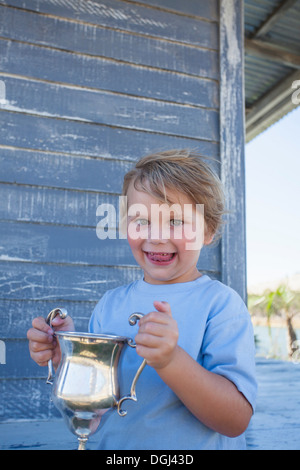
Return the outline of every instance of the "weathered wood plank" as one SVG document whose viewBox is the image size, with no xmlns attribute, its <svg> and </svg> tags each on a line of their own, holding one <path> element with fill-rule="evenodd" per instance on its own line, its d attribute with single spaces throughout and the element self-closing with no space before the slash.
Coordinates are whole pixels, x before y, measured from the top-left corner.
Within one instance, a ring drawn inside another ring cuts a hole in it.
<svg viewBox="0 0 300 470">
<path fill-rule="evenodd" d="M 134 162 L 123 160 L 87 158 L 87 157 L 67 155 L 45 152 L 30 151 L 22 149 L 10 148 L 2 148 L 0 154 L 0 182 L 44 186 L 63 189 L 73 189 L 77 190 L 102 192 L 116 194 L 120 194 L 122 187 L 124 174 L 134 166 Z M 217 173 L 221 170 L 215 159 L 211 162 L 209 161 Z"/>
<path fill-rule="evenodd" d="M 213 23 L 192 17 L 194 8 L 192 8 L 191 1 L 189 7 L 191 11 L 189 16 L 182 16 L 154 8 L 146 8 L 142 5 L 134 4 L 116 0 L 100 0 L 102 2 L 78 0 L 70 2 L 63 0 L 25 0 L 20 1 L 16 0 L 11 0 L 7 1 L 1 1 L 0 3 L 24 8 L 30 11 L 38 11 L 39 13 L 50 14 L 64 18 L 68 20 L 74 20 L 89 24 L 85 26 L 85 32 L 88 32 L 91 25 L 112 28 L 125 31 L 129 33 L 134 33 L 197 45 L 210 48 L 218 49 L 218 38 L 217 25 Z M 209 2 L 214 4 L 210 7 L 205 6 L 205 1 L 202 0 L 197 6 L 195 13 L 202 11 L 205 17 L 211 17 L 214 9 L 215 0 Z"/>
<path fill-rule="evenodd" d="M 240 117 L 244 116 L 243 55 L 243 4 L 238 0 L 221 0 L 220 19 L 221 49 L 221 70 L 220 95 L 221 99 L 220 120 L 222 179 L 226 193 L 228 216 L 228 222 L 225 226 L 222 242 L 222 281 L 236 290 L 246 302 L 246 254 L 245 231 L 245 189 L 244 120 Z"/>
<path fill-rule="evenodd" d="M 1 421 L 10 421 L 24 419 L 30 419 L 34 420 L 39 419 L 48 419 L 51 417 L 59 417 L 60 415 L 54 406 L 50 399 L 51 395 L 51 390 L 50 386 L 46 384 L 45 378 L 47 375 L 47 369 L 42 367 L 40 375 L 44 377 L 40 379 L 29 378 L 24 380 L 16 379 L 6 379 L 0 380 L 0 394 L 1 398 L 0 407 L 0 417 Z"/>
<path fill-rule="evenodd" d="M 133 161 L 138 159 L 142 156 L 153 152 L 175 148 L 197 148 L 200 153 L 205 156 L 217 157 L 219 153 L 219 143 L 206 140 L 197 140 L 165 135 L 97 125 L 81 122 L 34 116 L 2 111 L 0 115 L 0 141 L 2 145 L 10 146 L 34 150 L 39 150 L 95 157 L 125 159 Z"/>
<path fill-rule="evenodd" d="M 14 222 L 0 222 L 0 231 L 2 235 L 0 250 L 0 260 L 7 261 L 17 261 L 41 263 L 50 263 L 101 266 L 111 266 L 112 262 L 118 264 L 118 266 L 137 266 L 128 244 L 126 239 L 110 239 L 98 240 L 96 233 L 96 228 L 91 229 L 76 227 L 69 227 L 53 226 L 38 224 L 26 224 Z M 204 247 L 201 253 L 199 265 L 201 270 L 214 272 L 218 271 L 220 263 L 220 248 L 218 247 Z"/>
<path fill-rule="evenodd" d="M 0 75 L 0 79 L 5 82 L 6 90 L 6 102 L 2 107 L 7 110 L 44 116 L 54 117 L 121 127 L 138 130 L 155 132 L 199 139 L 204 138 L 217 141 L 219 134 L 219 113 L 214 110 L 184 106 L 169 103 L 114 94 L 92 90 L 86 90 L 32 80 L 18 79 Z"/>
<path fill-rule="evenodd" d="M 58 154 L 45 152 L 27 151 L 22 149 L 6 148 L 2 148 L 0 154 L 0 181 L 4 182 L 31 185 L 35 185 L 52 187 L 64 189 L 77 189 L 85 191 L 91 191 L 112 193 L 116 194 L 121 192 L 124 174 L 134 166 L 133 162 L 110 159 L 100 159 Z"/>
<path fill-rule="evenodd" d="M 218 108 L 219 102 L 218 83 L 213 80 L 171 72 L 122 63 L 112 60 L 69 52 L 15 41 L 0 40 L 0 68 L 2 72 L 37 78 L 57 82 L 72 84 L 85 87 L 106 90 L 161 100 L 212 108 Z M 26 69 L 23 68 L 26 62 Z"/>
<path fill-rule="evenodd" d="M 13 339 L 26 339 L 26 334 L 29 328 L 31 328 L 33 319 L 39 316 L 46 318 L 49 312 L 55 308 L 60 307 L 66 308 L 69 314 L 74 320 L 76 331 L 87 331 L 89 319 L 96 304 L 101 297 L 100 295 L 97 300 L 91 301 L 77 301 L 63 300 L 63 304 L 59 303 L 55 300 L 28 300 L 0 299 L 0 338 Z"/>
<path fill-rule="evenodd" d="M 195 0 L 139 0 L 139 3 L 152 6 L 161 9 L 166 9 L 180 13 L 198 16 L 213 21 L 217 21 L 219 17 L 218 6 L 218 0 L 197 0 L 195 3 Z M 137 0 L 126 0 L 133 3 Z"/>
<path fill-rule="evenodd" d="M 0 264 L 0 288 L 3 299 L 55 300 L 61 302 L 66 300 L 85 301 L 95 301 L 99 300 L 105 291 L 128 283 L 141 277 L 140 269 L 132 267 L 117 267 L 81 266 L 47 265 L 26 263 L 22 262 L 1 262 Z"/>
<path fill-rule="evenodd" d="M 51 223 L 56 224 L 95 227 L 97 222 L 96 212 L 97 208 L 100 204 L 112 204 L 116 209 L 118 206 L 118 197 L 110 195 L 93 192 L 73 191 L 58 189 L 51 189 L 43 187 L 19 186 L 17 185 L 1 184 L 0 201 L 0 218 L 6 220 L 15 220 L 33 222 Z"/>
<path fill-rule="evenodd" d="M 0 264 L 0 288 L 3 299 L 30 300 L 55 300 L 62 303 L 67 300 L 82 301 L 98 301 L 107 289 L 112 289 L 121 285 L 125 285 L 140 278 L 142 275 L 140 268 L 120 267 L 79 266 L 54 265 L 14 262 L 7 263 L 2 261 Z"/>
<path fill-rule="evenodd" d="M 37 224 L 28 224 L 9 222 L 0 222 L 0 229 L 2 237 L 0 249 L 0 260 L 9 261 L 20 261 L 44 263 L 61 263 L 100 266 L 110 266 L 116 263 L 120 266 L 135 266 L 136 264 L 126 239 L 119 239 L 117 231 L 116 233 L 116 239 L 107 239 L 101 240 L 97 237 L 96 228 L 66 227 Z"/>
<path fill-rule="evenodd" d="M 218 79 L 218 54 L 215 50 L 189 46 L 173 42 L 155 39 L 151 37 L 137 36 L 111 29 L 107 29 L 85 24 L 75 23 L 58 18 L 54 18 L 37 14 L 32 12 L 1 7 L 2 19 L 0 29 L 0 36 L 5 38 L 53 47 L 79 53 L 86 53 L 93 56 L 111 58 L 139 65 L 144 65 L 166 70 L 170 70 L 203 77 Z M 213 34 L 210 42 L 214 36 L 217 40 L 217 34 Z"/>
<path fill-rule="evenodd" d="M 28 340 L 24 338 L 25 339 L 9 339 L 5 338 L 6 354 L 6 364 L 0 367 L 0 380 L 7 378 L 27 378 L 40 377 L 43 375 L 44 369 L 41 369 L 37 364 L 33 362 L 30 356 L 28 344 Z"/>
</svg>

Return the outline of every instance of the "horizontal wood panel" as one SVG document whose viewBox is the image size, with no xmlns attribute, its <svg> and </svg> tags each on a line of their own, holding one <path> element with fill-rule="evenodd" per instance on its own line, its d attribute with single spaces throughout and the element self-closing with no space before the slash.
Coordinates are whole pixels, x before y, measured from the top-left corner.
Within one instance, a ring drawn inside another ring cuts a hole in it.
<svg viewBox="0 0 300 470">
<path fill-rule="evenodd" d="M 50 189 L 42 187 L 21 186 L 5 184 L 1 186 L 0 197 L 0 219 L 33 222 L 51 223 L 56 224 L 95 227 L 97 222 L 96 212 L 97 208 L 100 204 L 112 204 L 116 209 L 118 206 L 118 197 L 94 192 L 73 191 L 56 189 Z"/>
<path fill-rule="evenodd" d="M 0 287 L 3 299 L 30 300 L 55 300 L 59 302 L 63 302 L 67 300 L 84 301 L 96 301 L 100 299 L 104 292 L 122 285 L 125 285 L 142 277 L 141 269 L 136 268 L 81 266 L 42 265 L 40 264 L 16 262 L 6 262 L 2 261 L 0 264 Z"/>
<path fill-rule="evenodd" d="M 136 266 L 136 263 L 129 247 L 127 240 L 119 239 L 107 239 L 101 240 L 97 238 L 96 229 L 91 229 L 71 227 L 65 227 L 34 224 L 26 224 L 10 222 L 0 222 L 0 229 L 2 236 L 0 251 L 0 260 L 9 261 L 17 261 L 41 263 L 75 264 L 81 264 L 97 266 L 111 266 L 117 261 L 119 266 Z M 199 265 L 202 270 L 206 271 L 217 272 L 220 264 L 219 253 L 219 247 L 204 247 L 201 253 Z"/>
<path fill-rule="evenodd" d="M 67 309 L 68 313 L 74 321 L 76 331 L 88 331 L 88 323 L 94 308 L 101 297 L 93 301 L 76 301 L 64 300 L 62 304 L 54 300 L 28 300 L 0 299 L 0 338 L 15 339 L 26 339 L 26 335 L 29 328 L 31 328 L 33 319 L 40 316 L 46 318 L 49 312 L 55 308 L 59 307 L 63 307 Z"/>
<path fill-rule="evenodd" d="M 4 182 L 31 185 L 35 185 L 52 187 L 64 189 L 77 189 L 85 191 L 107 192 L 117 194 L 121 192 L 123 183 L 124 174 L 134 166 L 133 162 L 108 159 L 104 159 L 86 158 L 78 156 L 55 154 L 45 152 L 27 151 L 22 149 L 4 148 L 0 152 L 0 181 Z"/>
<path fill-rule="evenodd" d="M 97 125 L 93 124 L 38 116 L 25 115 L 21 113 L 5 112 L 0 110 L 0 141 L 2 145 L 38 150 L 67 153 L 95 157 L 137 160 L 142 156 L 153 152 L 175 148 L 196 148 L 202 155 L 215 157 L 219 155 L 219 143 L 206 140 L 198 140 L 136 131 Z"/>
<path fill-rule="evenodd" d="M 140 269 L 136 268 L 81 266 L 46 265 L 17 262 L 2 262 L 0 264 L 0 287 L 1 293 L 3 299 L 55 300 L 61 302 L 66 300 L 87 301 L 97 301 L 103 294 L 106 290 L 127 284 L 141 277 Z"/>
<path fill-rule="evenodd" d="M 70 2 L 63 0 L 24 0 L 21 1 L 15 0 L 0 1 L 0 3 L 18 7 L 71 20 L 79 21 L 83 23 L 89 23 L 84 31 L 86 35 L 91 24 L 103 27 L 111 28 L 144 35 L 157 37 L 185 43 L 198 45 L 203 47 L 218 48 L 217 33 L 217 25 L 213 23 L 192 17 L 193 13 L 199 16 L 199 12 L 203 12 L 203 18 L 210 19 L 214 14 L 214 9 L 216 0 L 210 0 L 211 6 L 206 6 L 207 0 L 198 1 L 196 9 L 189 1 L 189 16 L 180 15 L 154 8 L 145 8 L 144 6 L 116 0 L 87 1 L 83 0 L 78 0 Z"/>
<path fill-rule="evenodd" d="M 11 78 L 0 74 L 0 79 L 5 80 L 6 92 L 6 104 L 1 106 L 7 110 L 18 112 L 48 116 L 107 125 L 123 127 L 138 130 L 156 132 L 172 135 L 176 135 L 198 139 L 204 138 L 217 141 L 219 134 L 219 115 L 217 111 L 180 105 L 157 101 L 149 100 L 97 91 L 80 89 L 31 80 Z"/>
<path fill-rule="evenodd" d="M 2 72 L 37 78 L 57 82 L 72 84 L 80 86 L 105 90 L 185 104 L 215 108 L 219 106 L 218 82 L 214 81 L 167 71 L 151 69 L 110 60 L 63 51 L 19 42 L 0 39 L 0 68 Z"/>
<path fill-rule="evenodd" d="M 8 222 L 0 222 L 0 230 L 3 237 L 0 248 L 0 260 L 13 261 L 40 262 L 64 264 L 81 264 L 99 266 L 111 266 L 115 264 L 117 260 L 119 266 L 135 266 L 136 263 L 126 240 L 117 238 L 100 240 L 97 236 L 96 231 L 96 227 L 92 229 L 85 228 L 53 226 L 36 224 L 27 224 Z"/>
<path fill-rule="evenodd" d="M 45 378 L 47 375 L 47 368 L 42 368 L 40 373 L 44 377 L 40 379 L 29 378 L 24 380 L 16 379 L 0 380 L 0 394 L 1 398 L 0 407 L 0 417 L 1 421 L 10 421 L 24 419 L 29 419 L 33 420 L 42 419 L 48 419 L 52 417 L 59 417 L 60 415 L 54 406 L 51 400 L 51 387 L 46 382 Z M 65 432 L 69 432 L 67 428 Z"/>
<path fill-rule="evenodd" d="M 28 185 L 34 185 L 65 189 L 70 189 L 111 193 L 116 194 L 120 194 L 122 189 L 124 174 L 133 168 L 134 162 L 110 159 L 100 159 L 44 152 L 30 151 L 22 149 L 10 148 L 2 148 L 0 152 L 0 182 L 13 183 Z M 218 174 L 219 166 L 217 161 L 212 161 L 207 161 Z"/>
<path fill-rule="evenodd" d="M 0 366 L 0 381 L 4 378 L 16 378 L 37 377 L 41 377 L 45 371 L 44 367 L 41 369 L 31 358 L 29 353 L 28 340 L 24 338 L 24 339 L 5 339 L 6 353 L 6 364 Z"/>
<path fill-rule="evenodd" d="M 219 17 L 218 8 L 218 0 L 183 0 L 139 0 L 139 3 L 145 4 L 145 6 L 151 5 L 151 6 L 170 10 L 178 13 L 182 13 L 190 15 L 193 15 L 208 19 L 208 20 L 217 21 Z M 126 0 L 133 3 L 137 2 L 135 0 Z M 102 0 L 93 0 L 97 2 L 102 2 Z"/>
<path fill-rule="evenodd" d="M 0 26 L 0 36 L 6 38 L 37 44 L 45 45 L 59 49 L 101 57 L 105 57 L 140 65 L 144 65 L 166 70 L 170 70 L 208 78 L 219 79 L 218 62 L 218 52 L 210 49 L 206 49 L 140 36 L 134 36 L 119 31 L 96 27 L 89 24 L 82 24 L 36 14 L 31 12 L 2 7 L 1 11 L 2 19 Z"/>
</svg>

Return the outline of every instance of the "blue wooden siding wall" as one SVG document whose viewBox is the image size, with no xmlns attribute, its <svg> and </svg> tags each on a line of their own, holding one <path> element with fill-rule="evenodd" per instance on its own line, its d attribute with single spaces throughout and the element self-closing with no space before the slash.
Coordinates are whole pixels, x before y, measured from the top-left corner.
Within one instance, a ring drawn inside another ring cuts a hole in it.
<svg viewBox="0 0 300 470">
<path fill-rule="evenodd" d="M 99 240 L 96 236 L 96 209 L 100 203 L 113 203 L 117 209 L 123 175 L 139 157 L 153 151 L 174 148 L 196 147 L 204 156 L 220 158 L 219 105 L 219 13 L 217 0 L 141 0 L 137 2 L 116 0 L 0 0 L 0 81 L 5 84 L 5 97 L 1 96 L 0 113 L 0 228 L 0 338 L 6 345 L 6 365 L 0 365 L 0 420 L 48 418 L 54 413 L 45 381 L 46 370 L 33 364 L 29 357 L 26 332 L 35 316 L 45 316 L 55 306 L 65 306 L 74 318 L 78 330 L 85 330 L 93 307 L 106 290 L 134 280 L 141 275 L 124 240 Z M 222 277 L 221 250 L 220 246 L 202 251 L 200 268 L 217 279 Z"/>
</svg>

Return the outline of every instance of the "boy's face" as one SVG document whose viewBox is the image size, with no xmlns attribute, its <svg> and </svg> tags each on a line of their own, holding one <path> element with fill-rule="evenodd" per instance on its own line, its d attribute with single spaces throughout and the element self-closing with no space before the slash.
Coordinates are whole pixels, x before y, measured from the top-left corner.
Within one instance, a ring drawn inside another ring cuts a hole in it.
<svg viewBox="0 0 300 470">
<path fill-rule="evenodd" d="M 132 183 L 127 191 L 128 214 L 127 235 L 129 244 L 136 261 L 143 270 L 145 281 L 151 284 L 164 284 L 193 281 L 201 275 L 196 267 L 202 246 L 209 243 L 212 237 L 204 237 L 204 220 L 202 208 L 199 206 L 197 211 L 195 204 L 185 194 L 170 190 L 167 191 L 168 199 L 175 202 L 170 206 L 162 203 L 153 196 L 143 191 L 136 190 Z"/>
</svg>

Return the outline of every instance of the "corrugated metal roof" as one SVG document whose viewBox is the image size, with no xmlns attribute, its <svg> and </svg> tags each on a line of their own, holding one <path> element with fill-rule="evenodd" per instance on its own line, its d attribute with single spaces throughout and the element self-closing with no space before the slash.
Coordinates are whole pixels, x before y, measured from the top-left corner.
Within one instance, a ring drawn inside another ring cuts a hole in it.
<svg viewBox="0 0 300 470">
<path fill-rule="evenodd" d="M 298 106 L 292 102 L 292 95 L 295 90 L 292 86 L 293 82 L 300 79 L 300 0 L 244 0 L 245 24 L 245 91 L 246 113 L 246 138 L 248 142 Z"/>
</svg>

